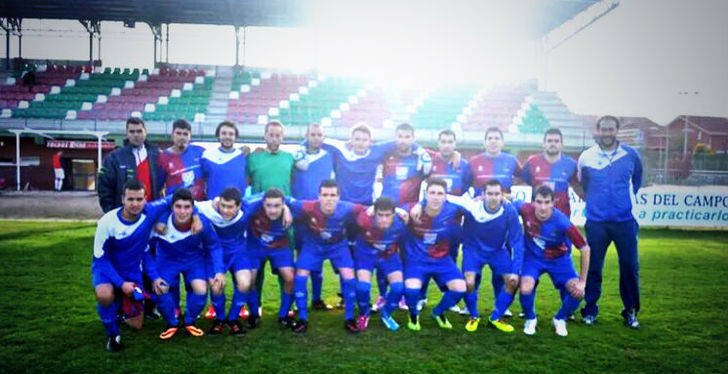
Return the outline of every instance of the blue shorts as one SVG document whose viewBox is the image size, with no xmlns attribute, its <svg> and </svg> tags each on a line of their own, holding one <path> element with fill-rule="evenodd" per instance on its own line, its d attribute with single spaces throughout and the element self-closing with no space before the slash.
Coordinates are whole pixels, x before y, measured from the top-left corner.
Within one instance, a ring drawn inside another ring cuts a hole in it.
<svg viewBox="0 0 728 374">
<path fill-rule="evenodd" d="M 402 271 L 402 265 L 400 257 L 398 253 L 394 253 L 387 257 L 382 257 L 359 250 L 355 250 L 353 255 L 355 264 L 355 270 L 366 270 L 371 273 L 375 268 L 387 275 L 397 271 Z"/>
<path fill-rule="evenodd" d="M 529 251 L 524 252 L 524 259 L 521 273 L 521 277 L 531 276 L 536 282 L 542 273 L 548 273 L 555 288 L 561 288 L 565 286 L 567 282 L 575 278 L 579 278 L 575 269 L 570 255 L 566 255 L 553 259 L 541 259 L 534 255 Z"/>
<path fill-rule="evenodd" d="M 290 267 L 293 268 L 295 264 L 294 260 L 293 253 L 289 248 L 273 249 L 266 249 L 260 248 L 256 249 L 250 248 L 250 262 L 254 265 L 254 269 L 259 270 L 266 259 L 270 261 L 272 269 L 278 269 L 286 267 Z"/>
<path fill-rule="evenodd" d="M 323 261 L 329 259 L 335 269 L 346 268 L 353 268 L 354 264 L 351 253 L 348 247 L 348 243 L 345 241 L 325 249 L 317 248 L 304 244 L 303 248 L 298 257 L 296 264 L 296 268 L 313 272 L 321 272 Z"/>
<path fill-rule="evenodd" d="M 493 274 L 502 275 L 512 273 L 512 262 L 506 249 L 496 251 L 486 252 L 475 249 L 464 247 L 463 253 L 462 268 L 463 272 L 471 272 L 480 273 L 484 265 L 489 265 Z"/>
<path fill-rule="evenodd" d="M 244 250 L 240 250 L 232 252 L 224 253 L 223 256 L 223 267 L 225 271 L 229 271 L 233 274 L 241 270 L 258 269 Z M 211 257 L 206 256 L 205 266 L 208 279 L 212 279 L 215 275 Z"/>
<path fill-rule="evenodd" d="M 404 279 L 419 279 L 422 283 L 428 277 L 434 278 L 438 285 L 444 285 L 453 280 L 458 279 L 464 279 L 462 274 L 451 257 L 447 256 L 435 261 L 424 261 L 410 260 L 405 262 L 404 267 Z"/>
<path fill-rule="evenodd" d="M 177 286 L 180 272 L 184 277 L 186 283 L 190 283 L 193 280 L 199 279 L 200 280 L 207 281 L 207 269 L 204 257 L 200 256 L 199 258 L 189 259 L 185 262 L 171 261 L 167 261 L 158 257 L 157 262 L 157 270 L 160 277 L 171 287 Z"/>
<path fill-rule="evenodd" d="M 110 277 L 103 273 L 99 271 L 92 269 L 92 283 L 94 287 L 103 284 L 110 284 L 116 288 L 117 288 L 113 283 Z M 143 287 L 142 276 L 142 272 L 134 273 L 126 273 L 120 272 L 119 274 L 124 280 L 136 283 L 139 287 Z"/>
</svg>

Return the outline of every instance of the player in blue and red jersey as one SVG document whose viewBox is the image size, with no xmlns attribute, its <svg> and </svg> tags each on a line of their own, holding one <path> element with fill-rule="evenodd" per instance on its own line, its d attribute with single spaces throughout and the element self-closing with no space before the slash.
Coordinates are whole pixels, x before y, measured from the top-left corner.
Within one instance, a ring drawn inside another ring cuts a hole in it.
<svg viewBox="0 0 728 374">
<path fill-rule="evenodd" d="M 346 228 L 352 223 L 360 212 L 365 210 L 365 206 L 344 201 L 340 201 L 338 186 L 334 180 L 327 180 L 322 182 L 319 188 L 319 197 L 318 201 L 306 200 L 302 201 L 291 199 L 287 201 L 293 215 L 303 228 L 302 233 L 302 248 L 297 260 L 294 287 L 295 302 L 299 313 L 299 320 L 294 328 L 295 332 L 305 332 L 308 324 L 307 303 L 307 283 L 310 272 L 320 271 L 324 260 L 329 259 L 334 267 L 338 269 L 342 283 L 341 287 L 345 305 L 345 328 L 350 332 L 358 332 L 358 328 L 354 319 L 354 312 L 356 300 L 355 281 L 353 268 L 354 264 L 348 245 Z"/>
<path fill-rule="evenodd" d="M 144 298 L 142 291 L 142 262 L 145 252 L 148 248 L 147 242 L 156 219 L 161 214 L 169 209 L 169 198 L 146 203 L 144 185 L 136 180 L 130 180 L 125 183 L 121 199 L 123 206 L 107 212 L 98 222 L 94 239 L 94 247 L 91 271 L 93 284 L 97 301 L 97 311 L 107 333 L 106 349 L 114 353 L 122 348 L 117 321 L 117 313 L 122 302 L 127 323 L 135 330 L 141 329 L 143 321 L 143 307 L 141 303 Z"/>
<path fill-rule="evenodd" d="M 258 271 L 264 271 L 263 265 L 266 260 L 270 261 L 272 267 L 280 276 L 282 280 L 280 292 L 280 304 L 278 315 L 280 325 L 284 327 L 294 327 L 294 321 L 287 315 L 293 302 L 294 260 L 287 232 L 290 222 L 290 213 L 284 204 L 284 196 L 281 190 L 274 188 L 270 188 L 255 202 L 251 201 L 247 203 L 248 211 L 252 214 L 249 219 L 248 232 L 248 251 L 252 261 L 257 265 L 253 273 L 254 280 Z M 249 307 L 251 315 L 248 320 L 250 326 L 254 327 L 259 319 L 258 311 L 259 303 L 257 293 L 250 296 L 251 303 Z"/>
<path fill-rule="evenodd" d="M 441 328 L 451 329 L 452 326 L 445 316 L 445 312 L 462 298 L 466 290 L 466 285 L 462 275 L 455 262 L 449 254 L 450 244 L 457 229 L 452 219 L 458 214 L 463 214 L 464 210 L 456 205 L 446 201 L 446 194 L 447 184 L 443 179 L 430 178 L 427 182 L 425 207 L 414 203 L 412 217 L 404 242 L 405 254 L 404 260 L 405 296 L 407 301 L 410 317 L 408 328 L 414 331 L 420 331 L 418 303 L 423 280 L 428 276 L 432 276 L 438 284 L 447 286 L 447 290 L 438 304 L 432 311 L 432 316 Z"/>
<path fill-rule="evenodd" d="M 406 230 L 406 223 L 395 213 L 395 205 L 391 199 L 382 196 L 373 204 L 373 215 L 368 211 L 361 212 L 357 218 L 358 232 L 353 255 L 357 274 L 357 297 L 360 316 L 357 323 L 360 332 L 366 330 L 370 316 L 371 284 L 372 273 L 375 268 L 382 274 L 386 275 L 390 290 L 386 293 L 386 302 L 381 309 L 381 318 L 386 327 L 393 331 L 398 329 L 399 325 L 391 316 L 392 311 L 396 308 L 404 290 L 401 259 L 399 252 L 401 238 Z"/>
<path fill-rule="evenodd" d="M 382 163 L 382 189 L 381 196 L 389 198 L 398 206 L 417 202 L 419 200 L 420 186 L 423 180 L 429 173 L 431 166 L 431 159 L 428 153 L 422 158 L 411 150 L 415 140 L 414 129 L 410 124 L 402 123 L 396 127 L 396 150 L 387 156 Z M 420 165 L 421 162 L 425 162 L 425 165 Z"/>
<path fill-rule="evenodd" d="M 475 156 L 470 159 L 470 165 L 472 176 L 472 186 L 475 190 L 475 196 L 479 196 L 482 192 L 483 187 L 486 182 L 492 179 L 498 180 L 502 184 L 504 196 L 509 196 L 514 177 L 520 174 L 521 166 L 517 158 L 513 155 L 502 151 L 504 144 L 504 139 L 502 131 L 497 127 L 491 127 L 486 129 L 484 142 L 485 152 Z M 503 287 L 502 278 L 493 275 L 491 281 L 495 293 Z M 508 310 L 504 315 L 508 317 L 512 313 Z M 480 284 L 480 275 L 476 280 L 476 284 Z M 497 298 L 497 293 L 493 296 Z"/>
<path fill-rule="evenodd" d="M 522 219 L 525 233 L 525 253 L 521 272 L 520 301 L 525 315 L 524 334 L 534 335 L 537 322 L 534 306 L 535 299 L 534 290 L 541 273 L 548 273 L 555 287 L 563 291 L 562 306 L 552 320 L 558 336 L 567 336 L 566 320 L 578 307 L 584 295 L 585 284 L 589 266 L 590 249 L 579 231 L 564 213 L 554 208 L 554 192 L 550 187 L 543 185 L 536 189 L 532 204 L 521 201 L 514 201 Z M 581 251 L 581 261 L 580 272 L 577 276 L 571 258 L 571 243 Z"/>
<path fill-rule="evenodd" d="M 189 145 L 191 134 L 191 126 L 188 121 L 181 119 L 173 122 L 173 129 L 171 134 L 173 145 L 167 149 L 160 153 L 157 161 L 159 186 L 164 186 L 166 195 L 171 195 L 179 188 L 188 188 L 192 193 L 195 200 L 206 200 L 205 186 L 205 182 L 200 162 L 204 149 L 198 145 Z"/>
<path fill-rule="evenodd" d="M 247 152 L 241 149 L 234 148 L 236 140 L 238 136 L 238 130 L 234 123 L 227 121 L 223 121 L 217 126 L 215 134 L 221 144 L 218 148 L 206 150 L 202 153 L 200 164 L 207 183 L 207 195 L 208 199 L 213 199 L 217 197 L 227 188 L 234 187 L 244 194 L 248 185 L 246 176 Z"/>
<path fill-rule="evenodd" d="M 456 135 L 452 130 L 444 129 L 438 135 L 438 152 L 430 152 L 432 160 L 432 165 L 430 176 L 445 180 L 448 186 L 448 194 L 460 196 L 469 189 L 472 179 L 472 175 L 468 161 L 462 158 L 456 150 Z M 451 242 L 450 254 L 456 262 L 457 261 L 459 249 L 462 239 L 462 232 L 458 232 L 455 239 Z M 429 284 L 429 279 L 426 279 L 423 284 L 421 298 L 417 308 L 422 308 L 426 305 L 427 299 L 427 291 Z M 456 216 L 455 221 L 458 225 L 462 224 L 462 216 Z M 459 309 L 456 305 L 453 310 Z M 423 182 L 423 190 L 425 185 Z"/>
<path fill-rule="evenodd" d="M 569 192 L 570 185 L 578 195 L 583 197 L 583 192 L 577 178 L 577 164 L 575 160 L 562 153 L 563 143 L 563 136 L 559 128 L 550 128 L 544 133 L 543 146 L 544 152 L 530 156 L 525 163 L 519 176 L 522 180 L 531 186 L 534 192 L 539 185 L 548 185 L 554 192 L 554 206 L 567 216 L 571 218 Z"/>
<path fill-rule="evenodd" d="M 183 274 L 191 289 L 187 296 L 187 309 L 184 321 L 185 328 L 192 336 L 201 336 L 205 333 L 194 324 L 197 317 L 206 303 L 207 295 L 207 278 L 206 257 L 210 256 L 214 275 L 211 287 L 214 293 L 220 293 L 225 281 L 222 249 L 214 229 L 208 219 L 200 216 L 202 231 L 194 234 L 191 229 L 194 200 L 190 191 L 184 187 L 175 191 L 172 198 L 172 213 L 166 223 L 166 232 L 154 234 L 157 240 L 156 257 L 145 256 L 145 269 L 153 281 L 154 290 L 159 299 L 158 306 L 168 324 L 167 328 L 159 335 L 162 340 L 171 339 L 176 333 L 180 325 L 178 318 L 175 314 L 174 300 L 168 290 L 179 281 L 179 275 Z"/>
<path fill-rule="evenodd" d="M 518 286 L 524 250 L 522 229 L 515 206 L 509 202 L 503 200 L 502 187 L 497 179 L 486 182 L 483 201 L 476 201 L 466 194 L 461 197 L 448 195 L 448 201 L 458 204 L 468 210 L 463 229 L 464 235 L 462 268 L 466 281 L 467 291 L 464 297 L 471 317 L 465 327 L 468 332 L 476 332 L 480 320 L 478 308 L 478 290 L 475 283 L 476 275 L 481 273 L 484 265 L 488 263 L 492 272 L 503 279 L 505 286 L 496 292 L 495 306 L 488 321 L 490 325 L 504 332 L 513 332 L 513 327 L 500 319 L 513 300 L 513 296 Z"/>
</svg>

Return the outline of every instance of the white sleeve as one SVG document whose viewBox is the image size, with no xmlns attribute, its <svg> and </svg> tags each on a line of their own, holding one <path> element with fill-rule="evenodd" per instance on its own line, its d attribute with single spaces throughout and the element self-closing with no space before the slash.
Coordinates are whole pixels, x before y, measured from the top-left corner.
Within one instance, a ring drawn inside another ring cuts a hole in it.
<svg viewBox="0 0 728 374">
<path fill-rule="evenodd" d="M 105 254 L 104 249 L 104 245 L 111 235 L 110 230 L 110 226 L 109 222 L 108 215 L 104 215 L 98 222 L 94 237 L 94 249 L 93 254 L 95 258 L 101 258 Z M 113 214 L 116 214 L 116 210 L 112 210 Z"/>
</svg>

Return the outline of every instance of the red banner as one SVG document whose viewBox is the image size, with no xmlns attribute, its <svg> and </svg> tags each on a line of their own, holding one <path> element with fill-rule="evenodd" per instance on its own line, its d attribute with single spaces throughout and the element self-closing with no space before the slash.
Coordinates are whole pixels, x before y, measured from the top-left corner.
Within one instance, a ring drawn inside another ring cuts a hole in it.
<svg viewBox="0 0 728 374">
<path fill-rule="evenodd" d="M 95 141 L 88 141 L 66 140 L 46 140 L 46 147 L 51 148 L 74 149 L 79 149 L 96 150 L 98 147 L 98 143 Z M 108 141 L 102 141 L 102 150 L 113 150 L 115 146 L 114 142 Z"/>
</svg>

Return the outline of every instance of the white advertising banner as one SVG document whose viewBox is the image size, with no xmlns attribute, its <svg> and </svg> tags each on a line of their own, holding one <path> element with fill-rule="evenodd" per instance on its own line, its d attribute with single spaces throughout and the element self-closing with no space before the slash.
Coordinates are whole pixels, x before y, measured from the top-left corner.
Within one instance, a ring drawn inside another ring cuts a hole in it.
<svg viewBox="0 0 728 374">
<path fill-rule="evenodd" d="M 728 186 L 687 186 L 655 185 L 641 188 L 636 195 L 633 195 L 633 215 L 641 226 L 699 227 L 728 229 Z M 584 213 L 585 203 L 570 189 L 571 221 L 577 225 L 583 226 L 586 220 Z M 527 186 L 512 186 L 512 197 L 529 201 L 531 197 L 531 188 Z"/>
</svg>

